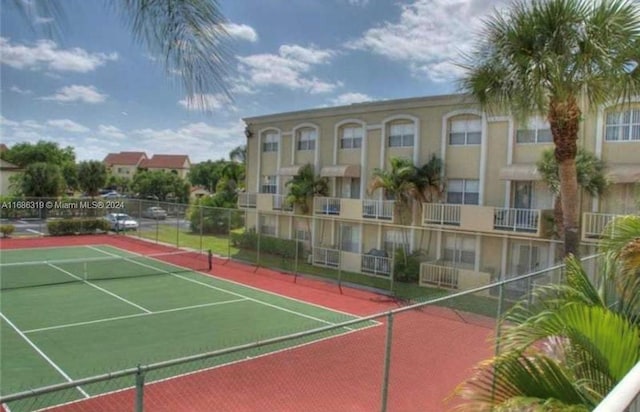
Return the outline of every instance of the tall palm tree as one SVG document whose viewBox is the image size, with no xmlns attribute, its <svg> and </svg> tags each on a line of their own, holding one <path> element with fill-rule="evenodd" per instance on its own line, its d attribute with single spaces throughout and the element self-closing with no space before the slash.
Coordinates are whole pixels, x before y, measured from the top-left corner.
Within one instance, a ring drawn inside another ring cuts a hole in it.
<svg viewBox="0 0 640 412">
<path fill-rule="evenodd" d="M 228 49 L 229 36 L 225 28 L 226 21 L 216 0 L 121 0 L 107 2 L 122 18 L 125 24 L 131 29 L 134 40 L 146 46 L 151 53 L 159 56 L 167 72 L 179 75 L 185 91 L 191 102 L 203 109 L 209 109 L 206 94 L 222 92 L 229 97 L 226 85 L 226 78 L 232 66 L 229 62 L 231 55 Z M 54 17 L 54 24 L 65 22 L 64 11 L 67 2 L 46 0 L 12 0 L 14 4 L 30 24 L 37 17 Z M 60 31 L 57 24 L 55 32 Z"/>
<path fill-rule="evenodd" d="M 576 170 L 578 186 L 592 197 L 598 197 L 604 192 L 608 184 L 605 173 L 606 163 L 591 153 L 582 148 L 579 148 L 576 157 Z M 562 202 L 561 198 L 558 166 L 553 149 L 542 151 L 541 159 L 535 164 L 543 180 L 555 196 L 554 205 L 554 213 L 556 232 L 559 237 L 563 236 L 564 231 L 562 217 Z"/>
<path fill-rule="evenodd" d="M 377 168 L 373 170 L 372 179 L 368 187 L 368 191 L 370 194 L 377 190 L 383 190 L 385 197 L 390 198 L 394 200 L 394 214 L 398 217 L 400 225 L 404 226 L 409 223 L 406 220 L 406 216 L 410 214 L 412 202 L 418 191 L 416 184 L 416 168 L 410 160 L 393 156 L 390 160 L 390 169 L 381 169 Z M 405 245 L 409 244 L 406 228 L 402 229 Z M 404 253 L 405 259 L 406 261 L 406 253 Z"/>
<path fill-rule="evenodd" d="M 578 102 L 583 98 L 593 107 L 609 102 L 627 99 L 640 91 L 639 47 L 640 15 L 638 3 L 628 0 L 516 0 L 507 11 L 496 11 L 485 23 L 481 39 L 463 65 L 466 73 L 461 83 L 462 88 L 476 98 L 483 107 L 488 109 L 509 110 L 522 119 L 531 114 L 545 114 L 550 125 L 555 147 L 555 157 L 559 166 L 559 177 L 563 211 L 565 254 L 577 254 L 579 240 L 576 200 L 578 192 L 575 161 L 582 110 Z"/>
<path fill-rule="evenodd" d="M 429 203 L 438 199 L 442 194 L 442 176 L 443 164 L 442 160 L 433 154 L 429 161 L 420 167 L 416 167 L 413 181 L 416 189 L 416 201 Z"/>
<path fill-rule="evenodd" d="M 311 213 L 313 205 L 313 198 L 316 196 L 326 197 L 329 193 L 328 179 L 325 177 L 316 177 L 313 165 L 307 164 L 300 168 L 297 174 L 291 180 L 286 183 L 286 187 L 288 190 L 285 200 L 286 203 L 295 207 L 303 214 L 307 215 Z M 309 235 L 311 233 L 310 220 L 306 218 Z"/>
<path fill-rule="evenodd" d="M 500 340 L 502 353 L 492 359 L 478 365 L 473 376 L 458 388 L 457 394 L 463 401 L 458 410 L 492 411 L 551 410 L 588 411 L 596 406 L 640 359 L 640 254 L 640 216 L 627 216 L 612 223 L 606 230 L 606 235 L 600 247 L 605 254 L 605 264 L 596 282 L 592 283 L 575 256 L 567 259 L 566 284 L 546 286 L 535 291 L 533 304 L 516 306 L 505 316 L 502 336 Z"/>
</svg>

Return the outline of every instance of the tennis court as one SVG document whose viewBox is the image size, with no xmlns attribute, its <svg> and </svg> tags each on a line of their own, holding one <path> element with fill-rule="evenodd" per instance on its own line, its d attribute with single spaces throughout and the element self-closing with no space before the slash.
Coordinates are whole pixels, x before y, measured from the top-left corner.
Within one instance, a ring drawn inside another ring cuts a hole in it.
<svg viewBox="0 0 640 412">
<path fill-rule="evenodd" d="M 163 361 L 318 328 L 357 318 L 351 315 L 201 273 L 209 270 L 207 256 L 192 251 L 143 256 L 109 245 L 86 245 L 27 249 L 3 250 L 0 261 L 0 330 L 2 395 L 115 371 L 136 365 Z M 89 397 L 130 386 L 130 382 L 114 380 L 109 386 L 77 388 L 51 400 L 47 406 Z M 374 326 L 377 322 L 365 322 L 333 332 L 335 336 Z M 12 411 L 31 409 L 17 402 L 9 406 Z M 218 364 L 236 360 L 232 358 L 215 358 Z M 171 375 L 171 370 L 155 378 L 163 379 Z M 211 367 L 217 364 L 203 364 L 199 367 Z"/>
</svg>

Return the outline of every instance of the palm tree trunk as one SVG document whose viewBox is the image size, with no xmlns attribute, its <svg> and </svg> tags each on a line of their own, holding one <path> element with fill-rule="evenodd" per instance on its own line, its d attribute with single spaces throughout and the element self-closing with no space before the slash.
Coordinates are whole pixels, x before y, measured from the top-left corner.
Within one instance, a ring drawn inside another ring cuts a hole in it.
<svg viewBox="0 0 640 412">
<path fill-rule="evenodd" d="M 564 248 L 565 255 L 578 255 L 579 238 L 578 229 L 578 190 L 576 164 L 577 146 L 577 139 L 581 112 L 574 97 L 568 97 L 565 101 L 551 101 L 548 119 L 552 132 L 555 148 L 555 157 L 558 163 L 560 188 L 560 196 L 562 200 L 564 235 Z"/>
</svg>

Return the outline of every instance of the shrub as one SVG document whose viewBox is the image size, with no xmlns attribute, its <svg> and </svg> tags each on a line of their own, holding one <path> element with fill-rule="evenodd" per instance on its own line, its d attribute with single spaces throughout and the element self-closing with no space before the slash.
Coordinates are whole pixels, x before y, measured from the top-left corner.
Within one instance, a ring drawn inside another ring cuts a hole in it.
<svg viewBox="0 0 640 412">
<path fill-rule="evenodd" d="M 10 236 L 15 230 L 15 226 L 11 224 L 8 224 L 4 225 L 0 225 L 0 232 L 2 235 L 2 237 L 6 238 Z"/>
<path fill-rule="evenodd" d="M 304 243 L 289 239 L 284 239 L 268 236 L 260 236 L 260 249 L 261 253 L 269 254 L 286 258 L 294 258 L 296 254 L 296 246 L 298 249 L 298 255 L 303 256 L 303 244 Z M 252 250 L 257 250 L 258 240 L 258 235 L 254 229 L 250 229 L 242 233 L 232 232 L 230 235 L 232 245 L 241 249 Z"/>
<path fill-rule="evenodd" d="M 405 256 L 405 252 L 403 248 L 397 248 L 394 258 L 394 278 L 400 282 L 415 283 L 419 280 L 420 264 L 426 254 L 422 250 L 417 250 Z"/>
<path fill-rule="evenodd" d="M 79 234 L 89 234 L 99 232 L 105 232 L 109 230 L 109 224 L 106 220 L 99 218 L 88 218 L 86 219 L 65 219 L 48 221 L 47 225 L 48 231 L 50 235 L 57 236 Z"/>
</svg>

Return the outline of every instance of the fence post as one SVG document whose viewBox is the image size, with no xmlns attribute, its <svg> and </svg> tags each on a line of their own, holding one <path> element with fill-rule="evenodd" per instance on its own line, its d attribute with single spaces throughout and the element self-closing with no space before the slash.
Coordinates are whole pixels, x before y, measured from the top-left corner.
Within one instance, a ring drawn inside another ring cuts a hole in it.
<svg viewBox="0 0 640 412">
<path fill-rule="evenodd" d="M 388 393 L 389 385 L 389 380 L 391 361 L 392 338 L 393 330 L 393 313 L 388 311 L 387 316 L 387 327 L 385 343 L 385 353 L 383 375 L 382 387 L 381 412 L 387 412 Z"/>
<path fill-rule="evenodd" d="M 260 214 L 258 212 L 256 215 L 257 219 L 256 222 L 257 242 L 256 267 L 256 271 L 260 264 L 260 256 L 261 236 L 261 235 Z"/>
<path fill-rule="evenodd" d="M 200 247 L 200 251 L 202 254 L 203 248 L 203 235 L 204 219 L 204 215 L 203 211 L 204 207 L 202 205 L 198 205 L 200 216 L 199 223 L 200 221 L 200 243 L 199 241 Z"/>
<path fill-rule="evenodd" d="M 227 256 L 230 261 L 231 257 L 231 239 L 232 235 L 231 231 L 232 209 L 228 209 L 228 223 L 227 221 L 228 227 L 228 231 L 227 252 Z M 246 231 L 246 224 L 245 225 L 245 233 Z M 245 217 L 245 221 L 246 223 L 246 218 Z"/>
<path fill-rule="evenodd" d="M 144 408 L 144 386 L 145 380 L 144 373 L 142 369 L 141 365 L 137 365 L 137 371 L 135 377 L 136 396 L 135 403 L 135 412 L 143 412 Z"/>
<path fill-rule="evenodd" d="M 176 248 L 179 248 L 179 242 L 180 222 L 180 212 L 177 207 L 176 210 L 177 210 L 176 215 Z M 173 203 L 176 205 L 177 205 L 177 203 Z"/>
</svg>

